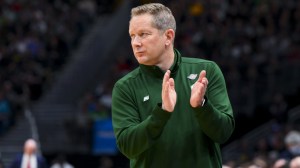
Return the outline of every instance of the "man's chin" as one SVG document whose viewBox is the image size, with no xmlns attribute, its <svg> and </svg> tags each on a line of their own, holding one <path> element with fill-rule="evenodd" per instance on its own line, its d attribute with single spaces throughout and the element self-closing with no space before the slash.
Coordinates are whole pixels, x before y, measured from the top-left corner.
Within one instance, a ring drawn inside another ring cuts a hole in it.
<svg viewBox="0 0 300 168">
<path fill-rule="evenodd" d="M 147 62 L 148 61 L 142 58 L 138 58 L 138 60 L 137 60 L 139 64 L 148 65 Z"/>
</svg>

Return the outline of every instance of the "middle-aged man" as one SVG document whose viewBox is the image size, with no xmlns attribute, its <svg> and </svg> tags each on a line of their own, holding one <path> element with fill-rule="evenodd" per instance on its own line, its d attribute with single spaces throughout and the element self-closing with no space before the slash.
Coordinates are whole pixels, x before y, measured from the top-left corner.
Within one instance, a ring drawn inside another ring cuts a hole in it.
<svg viewBox="0 0 300 168">
<path fill-rule="evenodd" d="M 231 135 L 234 129 L 235 123 L 232 108 L 229 100 L 223 75 L 219 67 L 214 62 L 197 58 L 189 58 L 181 56 L 180 52 L 174 48 L 174 42 L 176 27 L 176 23 L 173 15 L 169 8 L 159 3 L 151 3 L 135 7 L 131 11 L 131 16 L 129 28 L 129 34 L 131 38 L 131 44 L 134 55 L 140 66 L 129 73 L 115 84 L 112 97 L 112 110 L 113 124 L 118 146 L 121 152 L 130 159 L 130 167 L 136 168 L 222 168 L 222 162 L 220 144 L 225 142 Z"/>
</svg>

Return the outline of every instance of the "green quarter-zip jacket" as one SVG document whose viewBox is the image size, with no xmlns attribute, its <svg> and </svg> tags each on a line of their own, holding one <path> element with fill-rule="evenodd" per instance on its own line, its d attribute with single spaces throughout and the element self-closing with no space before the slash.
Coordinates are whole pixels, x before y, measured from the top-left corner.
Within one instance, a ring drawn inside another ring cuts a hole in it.
<svg viewBox="0 0 300 168">
<path fill-rule="evenodd" d="M 178 51 L 174 49 L 175 55 L 174 62 L 171 68 L 171 77 L 174 78 L 177 97 L 177 103 L 173 112 L 164 111 L 161 107 L 162 97 L 161 99 L 162 82 L 164 73 L 158 66 L 151 66 L 141 65 L 137 68 L 116 82 L 113 90 L 112 99 L 112 113 L 113 125 L 118 147 L 123 154 L 130 159 L 130 167 L 135 168 L 222 168 L 222 162 L 220 144 L 225 142 L 231 135 L 234 129 L 235 122 L 231 105 L 229 100 L 223 75 L 217 64 L 211 61 L 195 58 L 182 57 Z M 206 76 L 209 82 L 205 96 L 207 99 L 203 107 L 192 108 L 190 104 L 191 87 L 196 82 L 199 77 L 201 70 L 206 70 Z"/>
</svg>

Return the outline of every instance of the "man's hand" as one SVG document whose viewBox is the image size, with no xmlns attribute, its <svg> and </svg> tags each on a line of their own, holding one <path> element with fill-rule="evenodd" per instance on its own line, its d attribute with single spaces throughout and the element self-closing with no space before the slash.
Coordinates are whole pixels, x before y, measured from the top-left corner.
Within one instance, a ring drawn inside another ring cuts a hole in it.
<svg viewBox="0 0 300 168">
<path fill-rule="evenodd" d="M 167 70 L 167 71 L 164 76 L 162 86 L 162 109 L 163 109 L 169 112 L 173 112 L 176 104 L 177 96 L 175 89 L 175 85 L 174 80 L 173 78 L 170 78 L 170 70 Z"/>
<path fill-rule="evenodd" d="M 191 90 L 191 94 L 190 101 L 191 106 L 195 108 L 201 105 L 204 99 L 204 95 L 205 95 L 208 83 L 208 81 L 206 77 L 206 71 L 204 70 L 202 70 L 197 81 L 194 84 Z"/>
</svg>

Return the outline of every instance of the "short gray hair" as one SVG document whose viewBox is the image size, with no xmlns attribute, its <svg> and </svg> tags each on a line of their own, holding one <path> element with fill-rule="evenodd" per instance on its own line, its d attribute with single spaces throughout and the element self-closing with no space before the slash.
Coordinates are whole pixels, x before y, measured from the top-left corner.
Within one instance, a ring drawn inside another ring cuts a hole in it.
<svg viewBox="0 0 300 168">
<path fill-rule="evenodd" d="M 149 3 L 147 4 L 146 4 L 132 8 L 131 13 L 131 18 L 134 18 L 132 17 L 137 16 L 145 14 L 149 14 L 153 16 L 153 21 L 154 27 L 160 30 L 164 31 L 168 29 L 173 29 L 175 33 L 176 29 L 176 22 L 174 17 L 170 9 L 162 4 L 158 3 Z"/>
</svg>

